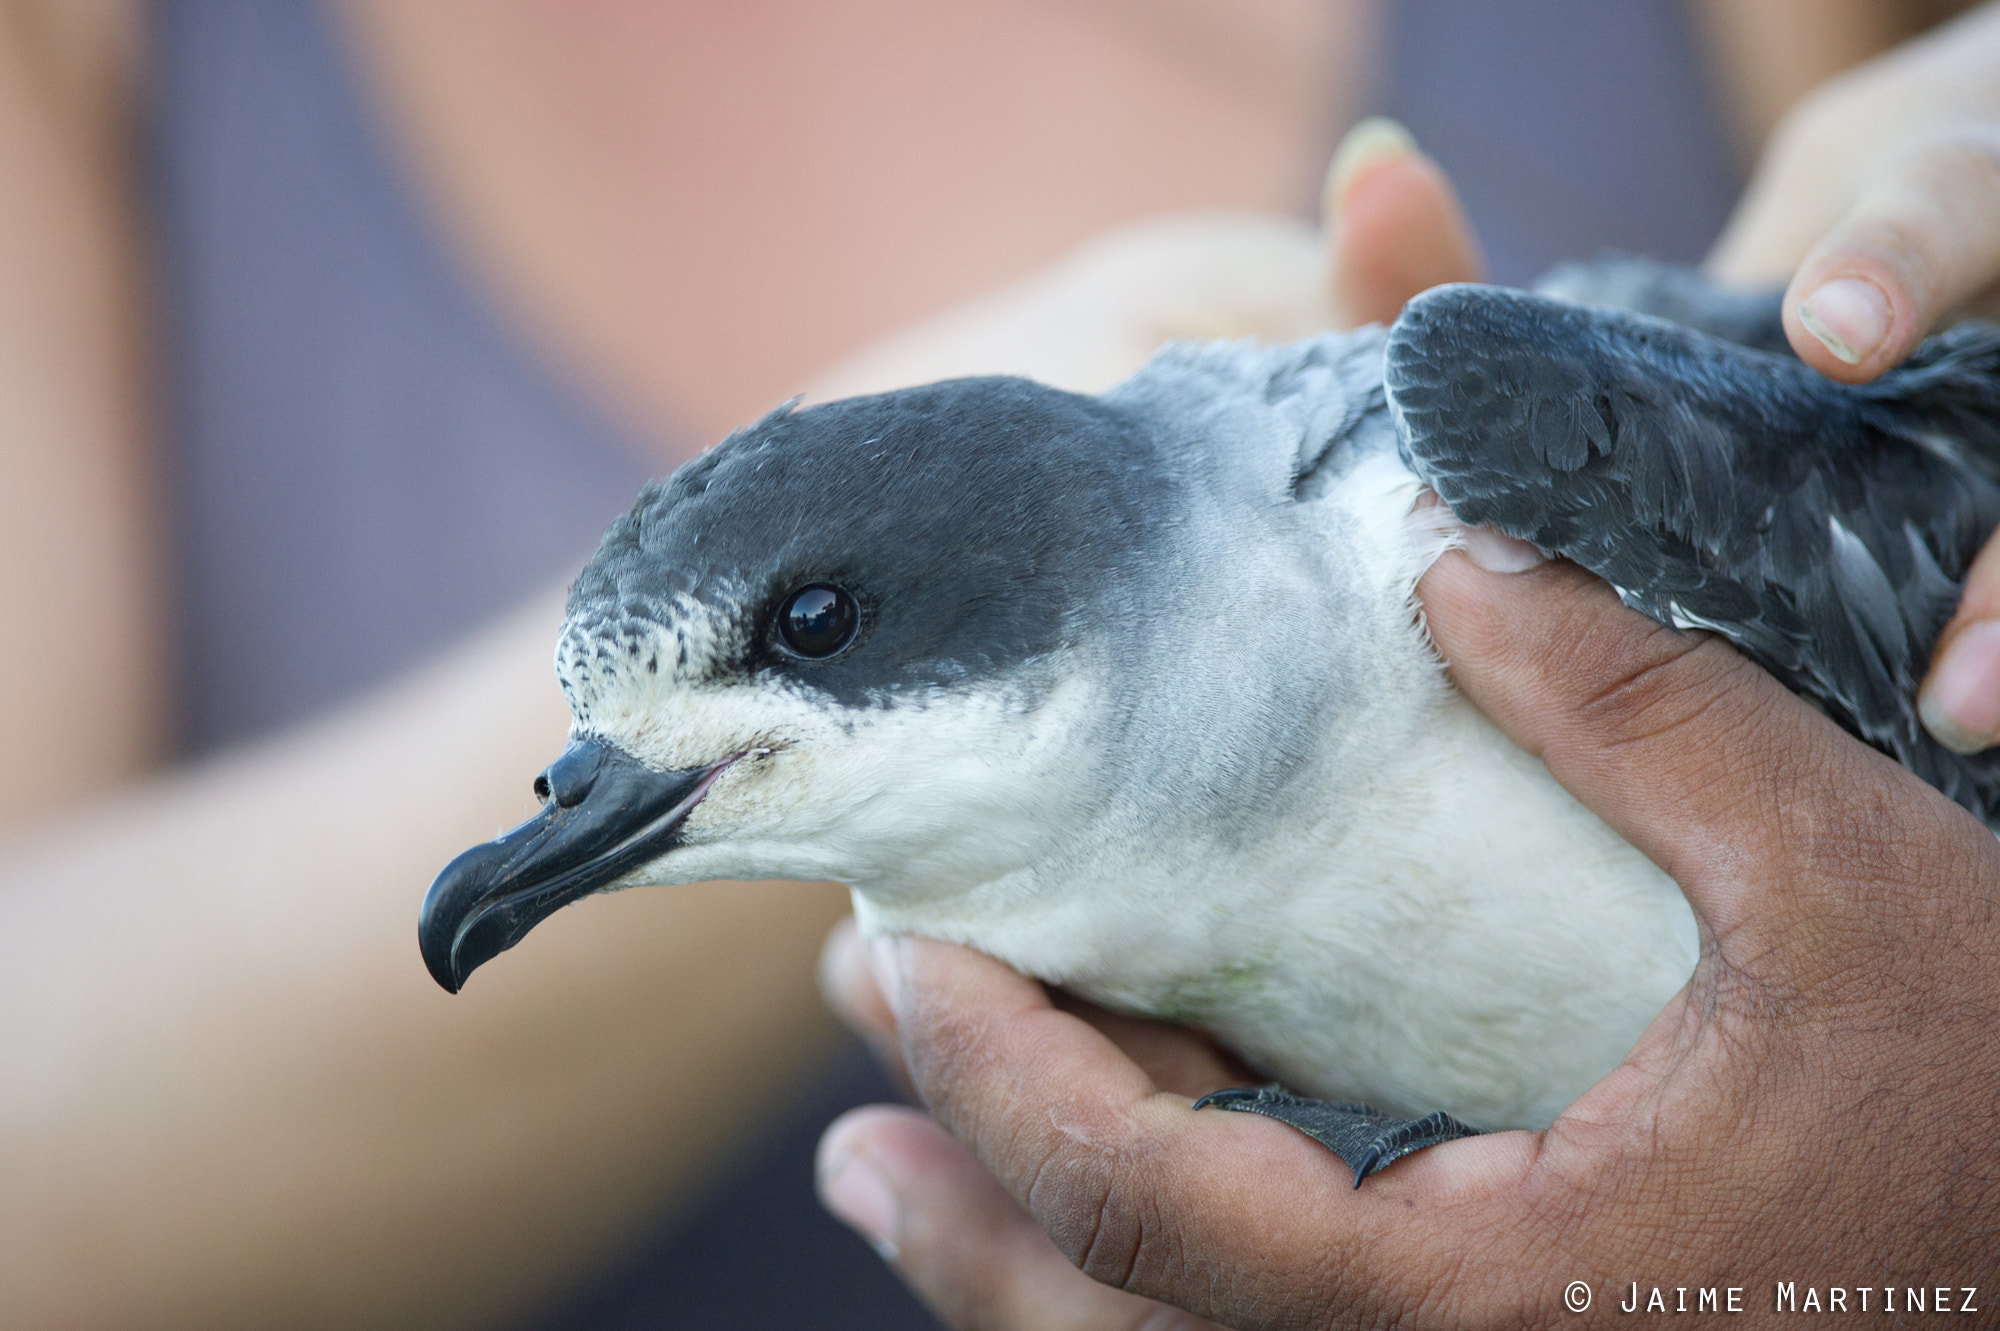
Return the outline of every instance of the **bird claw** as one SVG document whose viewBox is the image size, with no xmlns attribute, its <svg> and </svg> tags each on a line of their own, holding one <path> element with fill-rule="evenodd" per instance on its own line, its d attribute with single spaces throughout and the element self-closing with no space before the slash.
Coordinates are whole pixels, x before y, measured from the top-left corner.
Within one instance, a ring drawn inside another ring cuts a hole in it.
<svg viewBox="0 0 2000 1331">
<path fill-rule="evenodd" d="M 1225 1089 L 1202 1097 L 1193 1106 L 1254 1113 L 1281 1121 L 1319 1142 L 1352 1168 L 1357 1190 L 1365 1178 L 1403 1156 L 1443 1142 L 1481 1133 L 1440 1110 L 1418 1119 L 1391 1118 L 1364 1104 L 1325 1102 L 1293 1095 L 1274 1085 L 1262 1087 Z"/>
</svg>

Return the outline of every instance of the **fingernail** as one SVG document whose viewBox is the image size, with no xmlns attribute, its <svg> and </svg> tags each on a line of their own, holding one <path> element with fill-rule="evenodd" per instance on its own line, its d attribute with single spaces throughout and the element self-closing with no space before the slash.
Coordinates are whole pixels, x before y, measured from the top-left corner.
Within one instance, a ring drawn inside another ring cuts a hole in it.
<svg viewBox="0 0 2000 1331">
<path fill-rule="evenodd" d="M 1919 715 L 1926 729 L 1944 746 L 1959 754 L 1975 754 L 1993 746 L 2000 737 L 2000 621 L 1979 621 L 1956 634 L 1919 693 Z"/>
<path fill-rule="evenodd" d="M 1398 122 L 1384 117 L 1370 117 L 1356 124 L 1340 142 L 1325 177 L 1322 196 L 1323 221 L 1330 225 L 1337 217 L 1341 203 L 1354 177 L 1364 165 L 1388 158 L 1417 156 L 1418 148 L 1411 133 Z"/>
<path fill-rule="evenodd" d="M 892 1011 L 897 1010 L 901 980 L 901 939 L 893 935 L 883 935 L 870 940 L 869 947 L 870 968 L 884 1000 Z"/>
<path fill-rule="evenodd" d="M 1826 282 L 1804 299 L 1796 311 L 1801 324 L 1834 355 L 1847 364 L 1858 364 L 1877 349 L 1889 332 L 1892 315 L 1887 297 L 1878 285 L 1864 279 L 1847 277 Z"/>
<path fill-rule="evenodd" d="M 1476 565 L 1490 572 L 1509 574 L 1527 571 L 1547 562 L 1547 557 L 1532 543 L 1512 537 L 1486 526 L 1469 526 L 1462 529 L 1463 549 Z"/>
<path fill-rule="evenodd" d="M 882 1173 L 872 1164 L 855 1155 L 843 1155 L 818 1180 L 818 1191 L 823 1204 L 829 1211 L 868 1241 L 885 1261 L 893 1262 L 897 1257 L 898 1206 L 896 1197 Z"/>
</svg>

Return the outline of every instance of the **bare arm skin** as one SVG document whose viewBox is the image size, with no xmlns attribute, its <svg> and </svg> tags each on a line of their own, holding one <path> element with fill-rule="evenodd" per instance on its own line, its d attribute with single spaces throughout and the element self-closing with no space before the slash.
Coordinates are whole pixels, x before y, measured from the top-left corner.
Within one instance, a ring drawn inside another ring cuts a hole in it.
<svg viewBox="0 0 2000 1331">
<path fill-rule="evenodd" d="M 0 836 L 32 825 L 52 812 L 140 773 L 158 757 L 163 718 L 160 673 L 162 623 L 140 349 L 141 324 L 134 205 L 124 172 L 133 15 L 116 3 L 63 6 L 20 3 L 0 7 L 0 180 L 0 346 L 0 527 L 9 544 L 0 566 L 0 604 L 7 618 L 0 669 Z"/>
<path fill-rule="evenodd" d="M 567 716 L 544 663 L 558 608 L 548 599 L 406 685 L 302 731 L 167 780 L 18 843 L 0 867 L 0 1300 L 16 1325 L 474 1325 L 550 1287 L 668 1196 L 689 1194 L 755 1124 L 699 1111 L 689 1088 L 721 1083 L 782 1099 L 827 1040 L 809 995 L 812 938 L 845 909 L 844 893 L 794 884 L 726 884 L 607 900 L 554 922 L 551 942 L 457 999 L 436 990 L 415 960 L 413 901 L 430 873 L 456 850 L 519 818 L 532 801 L 523 779 L 559 747 Z"/>
</svg>

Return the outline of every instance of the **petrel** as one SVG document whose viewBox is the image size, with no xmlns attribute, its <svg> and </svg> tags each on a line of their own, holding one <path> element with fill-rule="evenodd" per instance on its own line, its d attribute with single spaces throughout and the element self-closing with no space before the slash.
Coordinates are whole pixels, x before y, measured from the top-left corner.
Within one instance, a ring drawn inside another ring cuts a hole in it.
<svg viewBox="0 0 2000 1331">
<path fill-rule="evenodd" d="M 555 666 L 574 718 L 568 747 L 535 781 L 541 812 L 446 866 L 425 897 L 418 935 L 429 971 L 449 991 L 560 906 L 599 891 L 716 879 L 827 879 L 849 885 L 863 934 L 909 932 L 965 943 L 1105 1007 L 1204 1027 L 1275 1083 L 1210 1099 L 1291 1122 L 1330 1146 L 1361 1178 L 1405 1153 L 1473 1130 L 1541 1126 L 1616 1063 L 1695 966 L 1697 927 L 1678 888 L 1456 693 L 1423 630 L 1413 587 L 1467 524 L 1487 524 L 1590 568 L 1657 621 L 1719 632 L 1833 717 L 1992 824 L 2000 814 L 2000 760 L 1947 752 L 1917 722 L 1912 695 L 1975 552 L 2000 520 L 2000 328 L 1967 324 L 1924 344 L 1906 366 L 1864 387 L 1826 381 L 1784 351 L 1775 297 L 1720 292 L 1684 271 L 1626 259 L 1560 271 L 1541 293 L 1459 284 L 1420 295 L 1394 323 L 1282 345 L 1175 344 L 1102 396 L 1075 395 L 1017 378 L 969 378 L 802 408 L 788 403 L 646 489 L 610 530 L 571 590 Z"/>
</svg>

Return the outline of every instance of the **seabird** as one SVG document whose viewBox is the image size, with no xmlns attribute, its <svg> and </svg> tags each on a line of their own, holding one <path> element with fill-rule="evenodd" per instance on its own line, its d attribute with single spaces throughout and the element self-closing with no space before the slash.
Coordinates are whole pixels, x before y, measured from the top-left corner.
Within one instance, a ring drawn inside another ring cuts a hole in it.
<svg viewBox="0 0 2000 1331">
<path fill-rule="evenodd" d="M 1413 586 L 1466 523 L 1488 524 L 1595 571 L 1656 620 L 1720 632 L 1845 726 L 1993 824 L 2000 806 L 2000 760 L 1949 753 L 1919 726 L 1911 697 L 1974 553 L 2000 520 L 2000 328 L 1969 324 L 1924 344 L 1906 367 L 1858 388 L 1826 381 L 1784 351 L 1775 297 L 1725 294 L 1680 270 L 1627 259 L 1560 270 L 1542 294 L 1459 284 L 1420 295 L 1394 324 L 1281 345 L 1175 344 L 1102 396 L 1075 395 L 1016 378 L 969 378 L 769 414 L 647 489 L 610 530 L 571 590 L 555 666 L 575 719 L 567 748 L 535 781 L 541 812 L 446 866 L 425 898 L 418 932 L 429 971 L 449 991 L 560 906 L 597 891 L 715 879 L 795 878 L 848 884 L 863 933 L 911 932 L 965 943 L 1104 1006 L 1202 1026 L 1283 1087 L 1224 1092 L 1214 1103 L 1282 1118 L 1330 1145 L 1361 1177 L 1409 1151 L 1473 1130 L 1541 1126 L 1615 1064 L 1694 968 L 1698 932 L 1682 893 L 1454 691 L 1422 628 Z M 1429 485 L 1451 509 L 1417 505 Z"/>
</svg>

